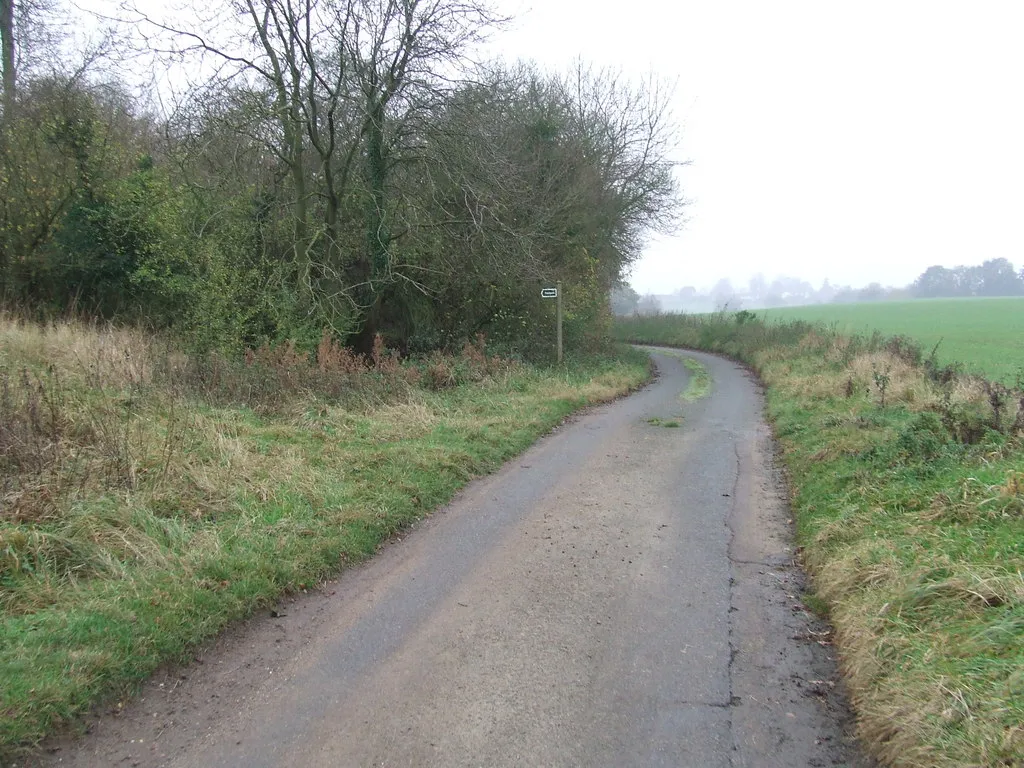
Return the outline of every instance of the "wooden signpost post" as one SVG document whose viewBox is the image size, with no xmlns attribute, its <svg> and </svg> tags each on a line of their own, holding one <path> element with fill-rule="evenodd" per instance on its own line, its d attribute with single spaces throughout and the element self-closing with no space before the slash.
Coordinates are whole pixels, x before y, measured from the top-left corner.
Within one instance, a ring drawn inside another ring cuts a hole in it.
<svg viewBox="0 0 1024 768">
<path fill-rule="evenodd" d="M 556 281 L 556 287 L 542 288 L 541 293 L 542 298 L 548 299 L 552 298 L 556 299 L 557 331 L 556 330 L 557 360 L 560 365 L 563 359 L 563 340 L 562 325 L 563 313 L 561 281 Z"/>
</svg>

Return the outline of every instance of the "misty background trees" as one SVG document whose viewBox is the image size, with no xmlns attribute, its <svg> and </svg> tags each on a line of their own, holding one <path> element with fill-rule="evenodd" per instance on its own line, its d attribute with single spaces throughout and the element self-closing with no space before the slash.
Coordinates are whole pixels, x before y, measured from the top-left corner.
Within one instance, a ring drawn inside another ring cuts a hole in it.
<svg viewBox="0 0 1024 768">
<path fill-rule="evenodd" d="M 834 286 L 826 278 L 818 289 L 805 280 L 783 276 L 768 281 L 763 274 L 755 274 L 746 286 L 735 287 L 729 279 L 722 278 L 709 290 L 702 292 L 691 286 L 686 286 L 671 293 L 642 296 L 626 284 L 614 286 L 610 300 L 615 315 L 652 314 L 662 311 L 703 313 L 727 310 L 755 309 L 829 303 L 850 303 L 933 298 L 1003 297 L 1024 296 L 1024 267 L 1019 272 L 1005 257 L 983 261 L 982 265 L 953 267 L 931 266 L 907 287 L 886 287 L 876 281 L 858 289 L 847 286 Z"/>
<path fill-rule="evenodd" d="M 950 268 L 939 266 L 930 266 L 911 286 L 914 296 L 922 298 L 986 296 L 1017 296 L 1024 295 L 1024 268 L 1019 273 L 1005 257 L 986 261 L 978 266 L 961 266 Z"/>
<path fill-rule="evenodd" d="M 670 157 L 674 139 L 666 110 L 667 96 L 655 81 L 632 82 L 581 63 L 572 73 L 549 73 L 523 63 L 475 63 L 476 46 L 504 23 L 485 3 L 442 0 L 242 0 L 163 19 L 132 10 L 112 26 L 119 43 L 88 47 L 60 37 L 60 0 L 0 0 L 3 83 L 0 122 L 0 297 L 4 305 L 43 316 L 72 311 L 92 317 L 142 322 L 180 334 L 194 349 L 231 351 L 290 339 L 311 349 L 326 331 L 365 350 L 379 333 L 392 347 L 412 351 L 455 345 L 480 333 L 509 350 L 529 354 L 548 342 L 550 305 L 541 301 L 540 286 L 563 280 L 568 343 L 597 343 L 607 328 L 610 292 L 640 255 L 648 232 L 671 229 L 681 203 Z M 188 86 L 175 99 L 131 85 L 124 66 L 153 53 Z M 128 39 L 138 47 L 125 65 Z M 32 67 L 20 66 L 32 44 Z"/>
</svg>

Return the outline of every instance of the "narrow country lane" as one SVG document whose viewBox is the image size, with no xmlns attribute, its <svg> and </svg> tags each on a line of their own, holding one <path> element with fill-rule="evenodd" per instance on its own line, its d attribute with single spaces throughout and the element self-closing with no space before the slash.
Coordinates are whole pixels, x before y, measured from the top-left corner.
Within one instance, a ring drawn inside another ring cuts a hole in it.
<svg viewBox="0 0 1024 768">
<path fill-rule="evenodd" d="M 226 635 L 189 668 L 159 675 L 118 715 L 97 717 L 90 735 L 79 742 L 56 745 L 46 764 L 68 766 L 523 766 L 867 766 L 847 740 L 848 717 L 835 684 L 836 670 L 822 628 L 802 607 L 787 510 L 772 461 L 772 444 L 757 386 L 740 366 L 706 354 L 658 352 L 658 381 L 628 398 L 592 411 L 544 439 L 495 475 L 472 483 L 455 501 L 362 567 L 350 570 L 320 593 L 296 600 Z M 710 393 L 691 402 L 682 398 L 690 376 L 682 355 L 706 365 L 712 381 Z"/>
</svg>

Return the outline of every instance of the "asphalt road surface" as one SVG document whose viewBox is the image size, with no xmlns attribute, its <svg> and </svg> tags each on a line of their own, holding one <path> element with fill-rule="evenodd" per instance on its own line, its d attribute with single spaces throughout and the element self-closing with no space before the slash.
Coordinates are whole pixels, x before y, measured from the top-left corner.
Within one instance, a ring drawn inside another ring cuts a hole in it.
<svg viewBox="0 0 1024 768">
<path fill-rule="evenodd" d="M 713 381 L 710 395 L 691 403 L 680 399 L 690 376 L 677 353 L 657 352 L 658 380 L 629 398 L 591 411 L 558 429 L 499 472 L 470 485 L 454 502 L 384 549 L 372 562 L 223 636 L 190 667 L 162 672 L 125 709 L 96 715 L 84 740 L 50 744 L 45 764 L 68 766 L 517 766 L 866 766 L 848 736 L 849 716 L 841 697 L 827 632 L 802 606 L 789 519 L 756 384 L 742 368 L 716 357 L 685 352 L 708 367 Z"/>
</svg>

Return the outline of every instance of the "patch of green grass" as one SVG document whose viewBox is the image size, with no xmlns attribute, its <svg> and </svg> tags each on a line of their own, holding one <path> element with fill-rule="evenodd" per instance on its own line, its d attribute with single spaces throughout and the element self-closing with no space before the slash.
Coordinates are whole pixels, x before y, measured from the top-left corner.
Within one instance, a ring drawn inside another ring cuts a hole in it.
<svg viewBox="0 0 1024 768">
<path fill-rule="evenodd" d="M 924 368 L 911 348 L 883 338 L 854 339 L 803 323 L 766 324 L 720 316 L 701 318 L 660 317 L 620 323 L 619 338 L 728 352 L 755 367 L 767 386 L 767 405 L 787 468 L 798 540 L 815 592 L 806 600 L 815 612 L 827 613 L 835 628 L 835 643 L 857 716 L 862 741 L 884 764 L 909 768 L 1024 765 L 1024 515 L 1024 437 L 1017 394 L 1007 400 L 997 420 L 988 389 L 967 379 L 948 381 Z M 884 401 L 872 375 L 881 369 L 888 378 Z"/>
<path fill-rule="evenodd" d="M 137 387 L 117 365 L 143 359 L 141 346 L 132 357 L 113 352 L 110 382 L 93 382 L 74 367 L 75 354 L 59 357 L 64 343 L 98 349 L 93 329 L 64 330 L 60 343 L 13 328 L 26 352 L 18 358 L 15 345 L 5 346 L 6 364 L 16 366 L 30 357 L 44 342 L 53 345 L 67 383 L 54 407 L 55 423 L 16 420 L 34 408 L 32 380 L 24 403 L 8 397 L 2 456 L 6 470 L 21 472 L 17 492 L 5 497 L 0 519 L 0 762 L 56 731 L 70 727 L 92 704 L 125 694 L 163 663 L 187 660 L 197 645 L 231 623 L 275 602 L 285 592 L 305 589 L 372 555 L 385 539 L 446 501 L 470 479 L 494 470 L 579 407 L 613 398 L 641 384 L 649 376 L 646 356 L 631 350 L 547 369 L 480 361 L 476 380 L 435 390 L 406 384 L 392 397 L 346 405 L 310 395 L 291 397 L 265 413 L 178 397 L 153 384 Z M 74 470 L 73 485 L 58 495 L 49 484 Z M 69 458 L 61 458 L 48 436 L 67 448 Z M 128 396 L 138 416 L 126 417 Z"/>
<path fill-rule="evenodd" d="M 711 386 L 711 377 L 706 367 L 695 359 L 687 357 L 683 361 L 684 366 L 692 373 L 686 389 L 681 396 L 684 401 L 692 402 L 707 396 L 710 392 Z"/>
<path fill-rule="evenodd" d="M 802 595 L 802 600 L 809 610 L 819 617 L 827 620 L 828 616 L 828 604 L 816 595 L 812 593 L 806 593 Z"/>
<path fill-rule="evenodd" d="M 711 377 L 706 367 L 694 358 L 676 350 L 662 348 L 657 351 L 661 354 L 667 354 L 681 360 L 691 374 L 685 391 L 680 395 L 680 399 L 686 402 L 692 402 L 707 396 L 710 392 L 712 383 Z M 646 338 L 631 338 L 624 336 L 623 341 L 649 343 Z M 665 341 L 659 343 L 674 343 Z"/>
<path fill-rule="evenodd" d="M 956 361 L 964 364 L 970 370 L 1011 384 L 1024 366 L 1024 298 L 968 298 L 964 299 L 940 299 L 852 304 L 834 304 L 760 310 L 755 313 L 769 322 L 788 322 L 794 320 L 825 324 L 844 334 L 870 334 L 876 330 L 888 335 L 902 334 L 916 339 L 929 351 L 938 344 L 937 357 L 944 362 Z"/>
<path fill-rule="evenodd" d="M 659 417 L 651 417 L 646 419 L 646 423 L 647 423 L 653 426 L 658 426 L 668 428 L 679 428 L 682 424 L 677 420 L 666 420 Z"/>
</svg>

